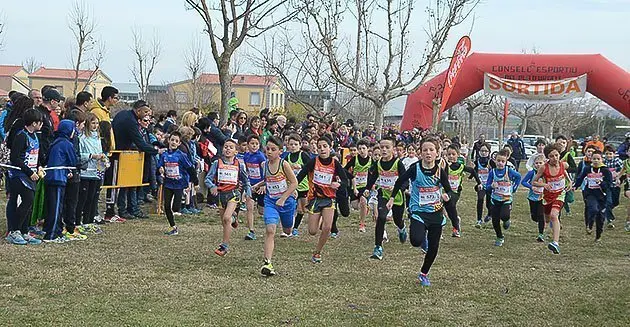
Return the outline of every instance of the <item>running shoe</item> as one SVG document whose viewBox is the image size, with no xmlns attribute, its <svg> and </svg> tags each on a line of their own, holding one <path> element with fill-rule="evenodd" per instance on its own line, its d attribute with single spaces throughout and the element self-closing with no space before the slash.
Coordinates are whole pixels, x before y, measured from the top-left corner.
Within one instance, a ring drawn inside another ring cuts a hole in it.
<svg viewBox="0 0 630 327">
<path fill-rule="evenodd" d="M 255 240 L 257 239 L 256 236 L 255 232 L 250 230 L 246 236 L 245 235 L 245 240 Z"/>
<path fill-rule="evenodd" d="M 423 273 L 420 273 L 418 276 L 418 280 L 422 287 L 427 287 L 431 286 L 431 284 L 429 280 L 428 275 Z"/>
<path fill-rule="evenodd" d="M 612 229 L 616 228 L 615 227 L 615 226 L 612 221 L 609 221 L 607 225 L 607 228 Z"/>
<path fill-rule="evenodd" d="M 104 218 L 102 216 L 98 215 L 93 218 L 93 219 L 96 224 L 102 224 L 106 222 Z"/>
<path fill-rule="evenodd" d="M 407 239 L 408 236 L 406 227 L 401 228 L 403 229 L 398 229 L 399 240 L 401 243 L 405 243 Z"/>
<path fill-rule="evenodd" d="M 117 215 L 115 215 L 110 217 L 105 217 L 104 220 L 105 222 L 114 223 L 123 223 L 127 221 L 128 220 Z"/>
<path fill-rule="evenodd" d="M 630 232 L 630 221 L 627 221 L 625 224 L 625 228 L 624 228 L 626 232 Z"/>
<path fill-rule="evenodd" d="M 312 263 L 320 263 L 322 262 L 322 258 L 320 253 L 317 253 L 313 254 L 311 259 Z"/>
<path fill-rule="evenodd" d="M 66 232 L 63 233 L 64 237 L 66 237 L 69 241 L 73 241 L 86 240 L 87 238 L 87 236 L 80 233 L 74 232 L 75 233 L 70 233 L 66 231 Z"/>
<path fill-rule="evenodd" d="M 366 228 L 365 224 L 360 224 L 359 228 L 359 232 L 364 233 L 366 232 Z"/>
<path fill-rule="evenodd" d="M 496 238 L 494 245 L 498 247 L 503 246 L 504 242 L 504 238 Z"/>
<path fill-rule="evenodd" d="M 148 214 L 147 214 L 142 211 L 139 211 L 135 213 L 132 215 L 136 218 L 141 219 L 146 219 L 150 218 Z"/>
<path fill-rule="evenodd" d="M 482 227 L 483 222 L 482 220 L 478 220 L 476 224 L 475 225 L 476 228 L 479 229 Z"/>
<path fill-rule="evenodd" d="M 194 214 L 187 208 L 182 208 L 180 211 L 181 214 L 185 215 L 189 215 Z"/>
<path fill-rule="evenodd" d="M 80 225 L 76 227 L 75 226 L 75 231 L 73 232 L 77 233 L 78 231 L 78 233 L 86 235 L 89 232 L 88 227 L 87 227 L 84 225 Z"/>
<path fill-rule="evenodd" d="M 237 215 L 235 214 L 232 215 L 232 220 L 231 224 L 232 228 L 236 229 L 238 227 L 239 223 L 237 217 Z"/>
<path fill-rule="evenodd" d="M 43 230 L 36 226 L 30 226 L 28 230 L 29 234 L 33 235 L 35 237 L 42 237 L 46 234 L 45 233 Z"/>
<path fill-rule="evenodd" d="M 217 247 L 214 252 L 215 254 L 222 257 L 226 255 L 228 251 L 228 246 L 222 243 Z"/>
<path fill-rule="evenodd" d="M 197 208 L 191 208 L 189 209 L 193 214 L 198 215 L 196 214 L 201 214 L 202 212 L 202 210 Z"/>
<path fill-rule="evenodd" d="M 147 194 L 143 200 L 144 202 L 148 203 L 152 203 L 154 202 L 154 198 L 153 197 L 151 194 Z"/>
<path fill-rule="evenodd" d="M 330 236 L 331 239 L 337 239 L 339 237 L 339 233 L 331 233 Z"/>
<path fill-rule="evenodd" d="M 46 243 L 61 244 L 66 242 L 69 241 L 68 239 L 62 236 L 59 236 L 59 237 L 52 239 L 44 239 L 43 242 Z"/>
<path fill-rule="evenodd" d="M 389 241 L 388 236 L 386 230 L 384 230 L 383 238 L 383 242 L 388 243 Z"/>
<path fill-rule="evenodd" d="M 97 225 L 99 224 L 88 224 L 90 232 L 91 232 L 95 234 L 99 235 L 103 233 L 103 231 L 100 226 Z"/>
<path fill-rule="evenodd" d="M 265 276 L 272 276 L 276 275 L 276 273 L 270 261 L 265 261 L 262 267 L 261 268 L 261 274 Z"/>
<path fill-rule="evenodd" d="M 452 237 L 457 237 L 457 238 L 461 237 L 461 235 L 458 229 L 457 228 L 453 228 L 452 231 Z"/>
<path fill-rule="evenodd" d="M 178 229 L 175 225 L 174 227 L 170 227 L 172 228 L 168 231 L 164 233 L 165 235 L 170 236 L 175 236 L 179 234 L 178 231 Z"/>
<path fill-rule="evenodd" d="M 294 228 L 292 231 L 291 236 L 294 237 L 298 237 L 300 234 L 298 230 L 299 229 Z"/>
<path fill-rule="evenodd" d="M 24 234 L 22 235 L 23 239 L 28 243 L 26 244 L 34 245 L 38 245 L 42 243 L 42 241 L 41 240 L 31 236 L 32 235 L 26 234 Z"/>
<path fill-rule="evenodd" d="M 180 212 L 173 212 L 173 215 L 176 216 L 180 216 L 183 214 Z"/>
<path fill-rule="evenodd" d="M 586 231 L 586 233 L 589 235 L 593 234 L 592 233 L 592 228 L 588 228 L 587 226 Z"/>
<path fill-rule="evenodd" d="M 559 245 L 555 242 L 550 242 L 548 245 L 548 249 L 552 251 L 555 254 L 560 254 L 560 249 Z"/>
<path fill-rule="evenodd" d="M 503 222 L 503 226 L 504 230 L 508 230 L 510 228 L 511 224 L 511 220 L 508 220 Z"/>
<path fill-rule="evenodd" d="M 380 246 L 375 246 L 373 253 L 370 258 L 375 259 L 382 260 L 383 258 L 383 248 Z"/>
<path fill-rule="evenodd" d="M 490 215 L 486 215 L 484 219 L 484 223 L 486 223 L 490 221 L 491 220 L 491 216 Z"/>
<path fill-rule="evenodd" d="M 595 241 L 595 243 L 600 243 L 601 239 L 602 238 L 596 238 Z"/>
<path fill-rule="evenodd" d="M 536 240 L 536 241 L 540 243 L 544 243 L 545 242 L 544 235 L 545 234 L 538 234 L 538 236 Z"/>
<path fill-rule="evenodd" d="M 281 237 L 279 238 L 287 238 L 291 237 L 291 234 L 288 234 L 283 231 L 279 236 Z"/>
<path fill-rule="evenodd" d="M 247 211 L 247 208 L 246 203 L 242 202 L 240 204 L 239 210 L 245 212 Z"/>
<path fill-rule="evenodd" d="M 25 245 L 29 243 L 23 238 L 23 236 L 20 231 L 14 231 L 12 232 L 11 232 L 7 235 L 6 240 L 10 243 L 16 245 Z"/>
</svg>

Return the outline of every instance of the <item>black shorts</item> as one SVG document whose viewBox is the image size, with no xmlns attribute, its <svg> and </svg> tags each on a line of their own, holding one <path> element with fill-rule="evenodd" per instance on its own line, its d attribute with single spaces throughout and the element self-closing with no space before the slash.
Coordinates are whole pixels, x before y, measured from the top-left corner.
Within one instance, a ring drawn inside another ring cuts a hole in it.
<svg viewBox="0 0 630 327">
<path fill-rule="evenodd" d="M 308 190 L 304 191 L 298 191 L 298 199 L 307 198 L 308 194 Z"/>
<path fill-rule="evenodd" d="M 234 202 L 238 204 L 241 200 L 241 195 L 239 191 L 237 190 L 233 190 L 231 191 L 219 192 L 218 195 L 219 204 L 220 208 L 224 209 L 226 208 L 228 203 L 230 202 Z"/>
<path fill-rule="evenodd" d="M 307 207 L 307 210 L 311 213 L 315 214 L 320 213 L 325 209 L 334 209 L 336 208 L 336 204 L 335 199 L 325 198 L 315 198 L 311 200 L 310 200 Z"/>
<path fill-rule="evenodd" d="M 258 206 L 258 207 L 263 208 L 264 206 L 264 200 L 265 194 L 252 193 L 252 198 L 254 201 Z"/>
</svg>

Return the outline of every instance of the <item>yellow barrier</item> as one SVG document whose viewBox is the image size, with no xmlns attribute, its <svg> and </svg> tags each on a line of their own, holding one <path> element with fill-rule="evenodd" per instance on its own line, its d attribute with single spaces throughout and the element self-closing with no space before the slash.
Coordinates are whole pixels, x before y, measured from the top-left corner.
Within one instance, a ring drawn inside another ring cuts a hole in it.
<svg viewBox="0 0 630 327">
<path fill-rule="evenodd" d="M 150 185 L 147 183 L 143 183 L 144 153 L 136 151 L 123 151 L 115 150 L 110 152 L 110 163 L 111 177 L 106 172 L 106 177 L 102 188 L 106 189 L 111 188 L 136 187 Z"/>
</svg>

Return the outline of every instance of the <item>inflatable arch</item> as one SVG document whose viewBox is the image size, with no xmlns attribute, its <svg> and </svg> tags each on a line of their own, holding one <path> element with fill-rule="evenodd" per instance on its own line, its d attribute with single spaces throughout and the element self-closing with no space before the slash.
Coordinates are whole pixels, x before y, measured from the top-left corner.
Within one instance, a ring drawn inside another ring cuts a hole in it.
<svg viewBox="0 0 630 327">
<path fill-rule="evenodd" d="M 630 73 L 598 54 L 588 55 L 553 55 L 531 54 L 500 54 L 472 53 L 464 62 L 446 107 L 446 110 L 464 99 L 483 89 L 484 73 L 490 73 L 499 77 L 508 79 L 537 81 L 546 80 L 558 80 L 587 74 L 587 91 L 607 103 L 625 116 L 630 118 Z M 407 130 L 415 127 L 430 128 L 432 123 L 432 103 L 434 99 L 441 99 L 445 78 L 447 70 L 424 83 L 416 92 L 409 95 L 405 106 L 401 128 Z"/>
</svg>

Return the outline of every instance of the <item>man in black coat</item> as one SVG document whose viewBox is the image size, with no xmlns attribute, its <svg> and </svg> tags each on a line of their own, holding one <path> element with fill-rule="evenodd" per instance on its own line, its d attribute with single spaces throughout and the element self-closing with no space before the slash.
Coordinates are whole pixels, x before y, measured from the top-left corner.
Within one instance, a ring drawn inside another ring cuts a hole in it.
<svg viewBox="0 0 630 327">
<path fill-rule="evenodd" d="M 511 146 L 513 151 L 512 156 L 516 163 L 515 169 L 518 171 L 521 161 L 528 159 L 526 154 L 523 140 L 519 136 L 517 132 L 513 132 L 510 139 L 506 142 Z"/>
</svg>

